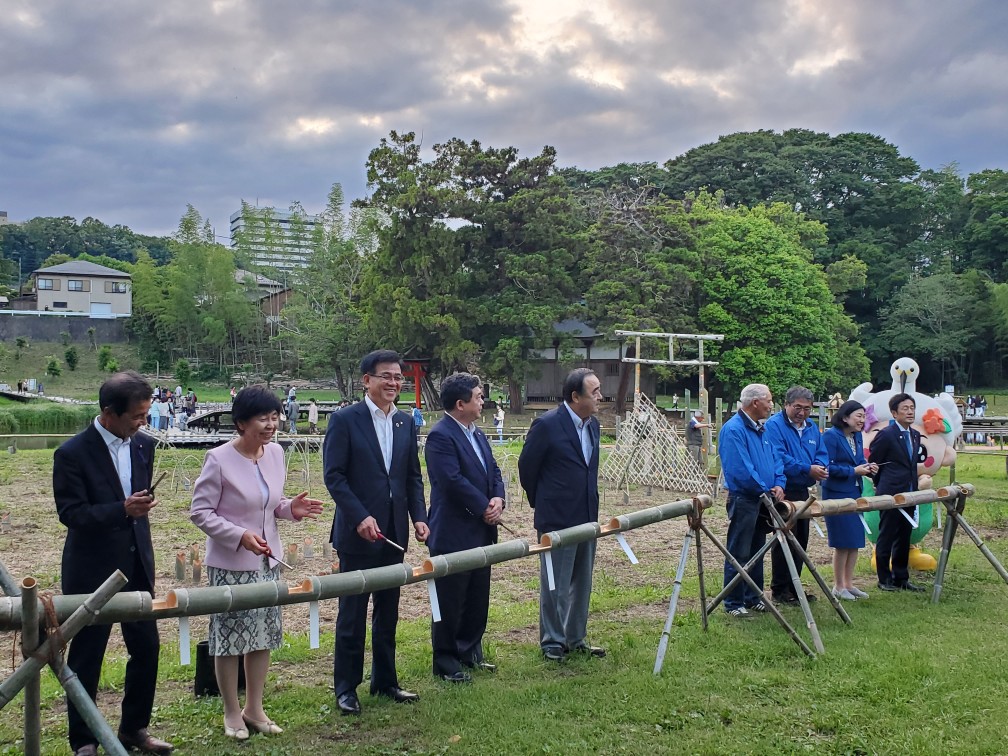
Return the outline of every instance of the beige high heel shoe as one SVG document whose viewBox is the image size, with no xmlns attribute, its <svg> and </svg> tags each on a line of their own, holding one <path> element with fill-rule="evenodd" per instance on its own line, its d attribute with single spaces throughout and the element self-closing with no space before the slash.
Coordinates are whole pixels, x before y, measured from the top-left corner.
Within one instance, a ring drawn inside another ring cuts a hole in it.
<svg viewBox="0 0 1008 756">
<path fill-rule="evenodd" d="M 224 726 L 224 733 L 226 737 L 238 740 L 247 740 L 249 737 L 249 730 L 244 726 L 237 728 L 231 728 L 225 721 Z"/>
<path fill-rule="evenodd" d="M 277 735 L 283 733 L 283 729 L 274 722 L 268 719 L 263 722 L 253 720 L 246 715 L 243 710 L 242 717 L 248 729 L 261 734 L 268 734 Z"/>
</svg>

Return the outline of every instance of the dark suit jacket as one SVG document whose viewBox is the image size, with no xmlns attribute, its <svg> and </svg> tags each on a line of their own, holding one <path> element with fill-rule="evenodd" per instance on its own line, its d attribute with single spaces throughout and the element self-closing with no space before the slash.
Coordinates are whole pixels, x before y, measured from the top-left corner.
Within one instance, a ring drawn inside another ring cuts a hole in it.
<svg viewBox="0 0 1008 756">
<path fill-rule="evenodd" d="M 876 494 L 887 495 L 917 490 L 918 482 L 917 465 L 921 455 L 920 433 L 911 426 L 910 430 L 914 452 L 912 459 L 908 453 L 905 442 L 901 436 L 902 431 L 898 424 L 892 423 L 875 436 L 870 445 L 869 461 L 881 465 L 874 479 Z"/>
<path fill-rule="evenodd" d="M 429 523 L 431 534 L 427 543 L 432 553 L 444 553 L 488 545 L 497 541 L 497 527 L 484 522 L 482 518 L 491 498 L 504 496 L 504 487 L 501 473 L 494 459 L 485 434 L 477 428 L 474 434 L 486 465 L 485 470 L 461 426 L 452 417 L 445 415 L 429 432 L 425 446 L 425 455 L 431 488 Z"/>
<path fill-rule="evenodd" d="M 124 504 L 128 495 L 149 488 L 154 466 L 154 443 L 139 433 L 131 439 L 132 491 L 124 492 L 105 440 L 92 425 L 58 447 L 54 454 L 53 475 L 54 496 L 59 519 L 68 529 L 62 557 L 62 589 L 65 594 L 93 593 L 117 568 L 132 580 L 138 554 L 151 589 L 155 584 L 154 558 L 148 517 L 133 518 L 126 515 Z"/>
<path fill-rule="evenodd" d="M 422 477 L 418 454 L 417 432 L 411 416 L 396 409 L 393 418 L 393 448 L 390 471 L 386 471 L 377 437 L 367 403 L 360 401 L 330 415 L 323 447 L 324 481 L 335 503 L 335 513 L 331 536 L 334 548 L 345 553 L 378 555 L 392 548 L 379 542 L 371 543 L 361 538 L 356 531 L 357 526 L 370 515 L 374 517 L 382 533 L 401 546 L 407 547 L 410 539 L 409 518 L 415 523 L 427 521 Z"/>
<path fill-rule="evenodd" d="M 589 425 L 593 446 L 590 463 L 585 463 L 581 445 L 575 426 L 567 408 L 562 404 L 535 420 L 530 427 L 518 464 L 520 481 L 534 510 L 534 521 L 537 531 L 544 532 L 598 520 L 599 495 L 598 480 L 600 426 L 596 418 L 590 418 Z"/>
</svg>

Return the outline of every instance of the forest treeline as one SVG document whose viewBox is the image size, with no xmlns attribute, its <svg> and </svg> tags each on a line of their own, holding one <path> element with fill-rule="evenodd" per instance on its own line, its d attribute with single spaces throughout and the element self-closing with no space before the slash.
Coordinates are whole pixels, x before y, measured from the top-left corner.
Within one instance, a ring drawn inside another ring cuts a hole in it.
<svg viewBox="0 0 1008 756">
<path fill-rule="evenodd" d="M 455 139 L 423 149 L 413 133 L 389 133 L 367 159 L 368 196 L 347 208 L 339 183 L 333 185 L 317 224 L 308 224 L 300 202 L 290 206 L 293 233 L 303 233 L 312 250 L 307 268 L 286 274 L 250 265 L 253 246 L 282 246 L 274 210 L 245 207 L 250 221 L 234 250 L 215 243 L 209 224 L 190 206 L 172 238 L 145 237 L 92 219 L 42 218 L 0 228 L 0 252 L 9 277 L 20 257 L 25 271 L 80 256 L 131 271 L 134 281 L 133 331 L 147 360 L 183 359 L 222 375 L 286 373 L 331 377 L 346 390 L 359 355 L 379 343 L 431 361 L 435 375 L 466 367 L 510 388 L 513 405 L 536 350 L 558 347 L 570 359 L 571 340 L 557 340 L 552 324 L 568 318 L 581 319 L 603 332 L 621 329 L 726 334 L 724 343 L 713 349 L 715 388 L 731 393 L 750 380 L 768 383 L 776 392 L 798 381 L 820 393 L 846 391 L 863 380 L 887 381 L 888 365 L 897 355 L 910 354 L 922 365 L 921 387 L 996 385 L 1003 381 L 1008 340 L 1008 173 L 997 168 L 962 176 L 955 165 L 926 170 L 881 137 L 864 133 L 828 134 L 797 129 L 733 134 L 664 162 L 623 164 L 591 171 L 559 166 L 553 147 L 532 155 Z M 265 317 L 256 303 L 254 278 L 235 276 L 236 268 L 258 272 L 292 285 L 293 292 L 277 320 Z"/>
</svg>

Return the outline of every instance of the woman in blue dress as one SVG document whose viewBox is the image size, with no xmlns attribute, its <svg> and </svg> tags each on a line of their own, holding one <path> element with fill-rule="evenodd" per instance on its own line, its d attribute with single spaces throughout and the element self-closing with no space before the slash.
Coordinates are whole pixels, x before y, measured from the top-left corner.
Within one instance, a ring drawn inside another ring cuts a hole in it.
<svg viewBox="0 0 1008 756">
<path fill-rule="evenodd" d="M 823 439 L 829 458 L 829 477 L 822 482 L 823 499 L 859 498 L 862 494 L 862 476 L 874 474 L 877 470 L 877 465 L 866 462 L 861 431 L 865 423 L 865 408 L 857 401 L 847 401 L 838 408 L 831 419 L 832 427 L 824 432 Z M 859 550 L 865 546 L 865 531 L 856 512 L 825 516 L 829 546 L 834 549 L 833 559 L 834 581 L 833 594 L 841 599 L 852 600 L 868 598 L 868 594 L 854 586 L 853 578 Z"/>
</svg>

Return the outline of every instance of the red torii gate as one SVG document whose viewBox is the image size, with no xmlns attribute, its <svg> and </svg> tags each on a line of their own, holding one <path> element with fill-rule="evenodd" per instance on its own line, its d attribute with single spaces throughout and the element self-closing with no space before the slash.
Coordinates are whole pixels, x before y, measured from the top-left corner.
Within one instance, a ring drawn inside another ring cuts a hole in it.
<svg viewBox="0 0 1008 756">
<path fill-rule="evenodd" d="M 414 406 L 418 408 L 423 409 L 421 385 L 422 380 L 426 377 L 429 359 L 419 359 L 415 360 L 404 360 L 405 369 L 403 370 L 404 376 L 413 380 L 414 386 Z"/>
</svg>

